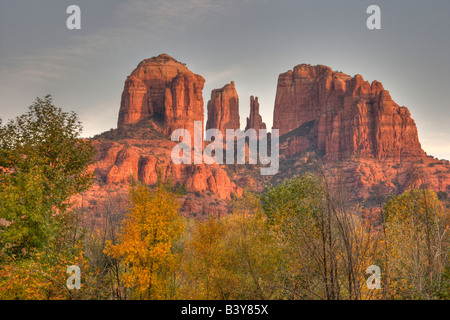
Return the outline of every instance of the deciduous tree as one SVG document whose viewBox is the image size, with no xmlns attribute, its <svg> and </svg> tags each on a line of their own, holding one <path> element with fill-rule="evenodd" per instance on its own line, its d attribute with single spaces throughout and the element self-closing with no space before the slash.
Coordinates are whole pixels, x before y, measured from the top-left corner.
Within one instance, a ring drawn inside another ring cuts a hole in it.
<svg viewBox="0 0 450 320">
<path fill-rule="evenodd" d="M 153 191 L 146 185 L 140 183 L 130 188 L 130 209 L 124 220 L 123 228 L 119 235 L 117 244 L 108 243 L 105 252 L 112 257 L 119 260 L 123 265 L 124 271 L 122 277 L 127 287 L 131 289 L 132 298 L 145 299 L 169 299 L 174 297 L 174 280 L 176 269 L 176 252 L 173 252 L 173 243 L 181 236 L 183 229 L 183 223 L 178 211 L 179 205 L 177 198 L 164 184 L 158 184 Z"/>
</svg>

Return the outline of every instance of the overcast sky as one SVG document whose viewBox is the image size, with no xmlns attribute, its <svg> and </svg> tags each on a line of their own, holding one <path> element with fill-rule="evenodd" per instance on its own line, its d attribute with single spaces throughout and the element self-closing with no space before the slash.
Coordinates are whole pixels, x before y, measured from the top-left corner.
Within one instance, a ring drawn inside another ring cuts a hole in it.
<svg viewBox="0 0 450 320">
<path fill-rule="evenodd" d="M 84 125 L 84 136 L 90 136 L 116 127 L 121 95 L 125 79 L 141 60 L 164 52 L 185 63 L 195 73 L 202 75 L 206 80 L 203 93 L 205 109 L 212 89 L 219 88 L 233 80 L 239 93 L 241 128 L 245 127 L 245 119 L 249 114 L 249 95 L 258 96 L 263 119 L 271 128 L 278 75 L 301 63 L 322 64 L 351 75 L 360 74 L 368 81 L 379 80 L 399 105 L 408 107 L 416 123 L 424 150 L 435 157 L 450 159 L 450 0 L 422 1 L 365 1 L 361 0 L 333 1 L 195 0 L 132 0 L 126 1 L 40 0 L 0 0 L 0 117 L 4 120 L 23 114 L 37 96 L 53 94 L 55 105 L 78 113 Z M 368 30 L 366 9 L 371 3 L 381 7 L 381 30 Z M 81 30 L 67 30 L 67 6 L 75 4 L 81 8 Z"/>
</svg>

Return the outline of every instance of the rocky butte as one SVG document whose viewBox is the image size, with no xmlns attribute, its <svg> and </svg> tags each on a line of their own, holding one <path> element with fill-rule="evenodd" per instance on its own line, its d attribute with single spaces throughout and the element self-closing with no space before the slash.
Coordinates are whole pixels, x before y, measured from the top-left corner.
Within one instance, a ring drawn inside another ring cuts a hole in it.
<svg viewBox="0 0 450 320">
<path fill-rule="evenodd" d="M 211 129 L 216 129 L 220 130 L 224 138 L 225 138 L 226 129 L 231 129 L 235 130 L 240 128 L 239 105 L 239 100 L 234 81 L 230 81 L 232 82 L 219 89 L 212 90 L 210 99 L 207 105 L 208 116 L 206 126 L 206 130 Z"/>
<path fill-rule="evenodd" d="M 279 75 L 274 112 L 273 128 L 279 128 L 281 136 L 301 126 L 311 122 L 312 128 L 310 134 L 316 136 L 315 143 L 318 150 L 328 161 L 340 160 L 347 155 L 355 153 L 379 159 L 392 159 L 401 160 L 407 158 L 420 158 L 426 156 L 419 142 L 415 123 L 406 107 L 401 107 L 394 102 L 389 93 L 380 82 L 374 81 L 370 84 L 359 75 L 352 77 L 339 72 L 334 72 L 328 67 L 320 65 L 316 66 L 302 64 L 297 66 L 291 71 Z M 296 145 L 297 149 L 292 151 L 302 151 L 306 146 L 301 142 Z"/>
<path fill-rule="evenodd" d="M 152 118 L 159 121 L 163 132 L 170 135 L 173 130 L 183 128 L 193 132 L 193 121 L 203 121 L 204 115 L 202 90 L 205 82 L 204 78 L 191 72 L 185 65 L 166 54 L 162 54 L 158 56 L 144 60 L 136 67 L 126 79 L 121 99 L 118 123 L 119 128 L 124 125 L 135 124 L 146 119 Z"/>
<path fill-rule="evenodd" d="M 440 161 L 426 154 L 421 147 L 416 126 L 408 109 L 395 103 L 388 92 L 379 81 L 366 82 L 361 75 L 350 76 L 322 65 L 313 66 L 305 64 L 301 64 L 288 71 L 279 75 L 274 108 L 273 128 L 279 128 L 284 155 L 292 160 L 297 159 L 296 169 L 289 168 L 285 169 L 286 174 L 292 173 L 314 158 L 320 160 L 328 171 L 332 172 L 339 167 L 354 194 L 366 197 L 370 196 L 370 190 L 379 185 L 385 185 L 385 193 L 393 192 L 398 193 L 411 186 L 427 185 L 437 191 L 450 192 L 449 177 L 450 168 L 447 161 Z"/>
</svg>

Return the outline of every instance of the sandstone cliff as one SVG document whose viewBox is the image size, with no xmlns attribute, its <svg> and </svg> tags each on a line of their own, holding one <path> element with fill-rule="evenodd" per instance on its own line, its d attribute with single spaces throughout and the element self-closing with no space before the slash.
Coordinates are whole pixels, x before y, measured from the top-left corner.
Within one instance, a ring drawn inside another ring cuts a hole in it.
<svg viewBox="0 0 450 320">
<path fill-rule="evenodd" d="M 415 123 L 406 107 L 401 107 L 394 102 L 389 93 L 380 82 L 374 81 L 370 84 L 359 75 L 352 77 L 322 65 L 314 66 L 302 64 L 279 76 L 274 111 L 274 127 L 280 130 L 280 174 L 272 179 L 275 184 L 296 174 L 320 170 L 330 177 L 336 177 L 345 184 L 337 187 L 349 190 L 353 199 L 373 199 L 381 187 L 383 196 L 391 193 L 398 194 L 412 187 L 426 187 L 438 191 L 450 193 L 450 165 L 448 161 L 439 160 L 427 155 L 421 148 Z"/>
<path fill-rule="evenodd" d="M 419 143 L 416 126 L 407 108 L 398 106 L 392 99 L 388 91 L 384 89 L 380 82 L 374 81 L 370 84 L 359 75 L 353 77 L 339 72 L 334 72 L 328 67 L 320 65 L 316 66 L 302 64 L 289 71 L 280 75 L 278 81 L 274 113 L 273 128 L 280 129 L 280 135 L 284 135 L 304 125 L 312 127 L 308 134 L 309 140 L 304 137 L 294 139 L 289 149 L 290 154 L 304 151 L 313 144 L 320 154 L 328 161 L 339 160 L 346 156 L 354 154 L 381 159 L 393 159 L 420 158 L 426 156 Z"/>
<path fill-rule="evenodd" d="M 119 194 L 126 198 L 129 186 L 134 181 L 140 181 L 149 185 L 155 185 L 159 179 L 166 181 L 170 179 L 175 188 L 182 188 L 185 193 L 181 199 L 181 211 L 187 215 L 225 215 L 229 209 L 228 202 L 231 198 L 242 194 L 242 189 L 234 183 L 223 166 L 202 164 L 196 165 L 174 164 L 171 159 L 171 151 L 177 143 L 170 141 L 166 135 L 160 131 L 160 126 L 151 119 L 142 121 L 138 124 L 118 129 L 114 129 L 97 136 L 92 142 L 96 151 L 95 162 L 90 166 L 90 170 L 94 172 L 96 177 L 96 182 L 90 192 L 85 193 L 84 199 L 88 207 L 102 199 L 107 199 L 109 194 Z"/>
<path fill-rule="evenodd" d="M 206 130 L 211 129 L 216 129 L 220 130 L 225 139 L 226 128 L 235 130 L 240 128 L 239 105 L 239 98 L 233 81 L 230 83 L 219 89 L 212 90 L 210 99 L 207 105 L 208 116 L 206 126 Z"/>
<path fill-rule="evenodd" d="M 193 132 L 193 121 L 203 121 L 204 117 L 203 100 L 202 92 L 205 79 L 199 75 L 193 73 L 183 64 L 166 54 L 162 54 L 158 56 L 148 59 L 142 61 L 126 80 L 122 95 L 118 121 L 118 127 L 122 127 L 123 125 L 134 124 L 151 117 L 160 121 L 163 132 L 170 135 L 174 129 L 182 128 L 187 129 Z"/>
</svg>

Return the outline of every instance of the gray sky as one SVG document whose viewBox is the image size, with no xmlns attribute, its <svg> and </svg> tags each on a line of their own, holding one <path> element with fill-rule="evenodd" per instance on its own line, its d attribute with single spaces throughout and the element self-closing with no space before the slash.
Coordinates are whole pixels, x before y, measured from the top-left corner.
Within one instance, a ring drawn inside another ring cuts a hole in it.
<svg viewBox="0 0 450 320">
<path fill-rule="evenodd" d="M 0 0 L 0 117 L 5 120 L 24 113 L 37 96 L 41 97 L 48 93 L 53 95 L 55 104 L 67 111 L 72 110 L 78 113 L 84 125 L 84 135 L 90 136 L 116 127 L 117 118 L 124 81 L 141 60 L 164 52 L 185 63 L 195 73 L 202 75 L 206 80 L 204 91 L 205 110 L 212 89 L 221 87 L 233 80 L 239 93 L 241 128 L 245 127 L 245 120 L 249 112 L 249 95 L 258 96 L 263 119 L 271 128 L 278 75 L 301 63 L 322 64 L 351 75 L 360 74 L 368 81 L 379 80 L 399 105 L 408 107 L 417 125 L 422 146 L 427 153 L 439 158 L 450 159 L 450 99 L 450 0 L 414 1 L 316 0 L 312 1 L 216 0 L 130 0 L 126 1 L 42 0 Z M 66 29 L 67 7 L 76 3 L 81 9 L 81 30 Z M 366 9 L 371 3 L 381 7 L 381 30 L 368 30 Z"/>
</svg>

